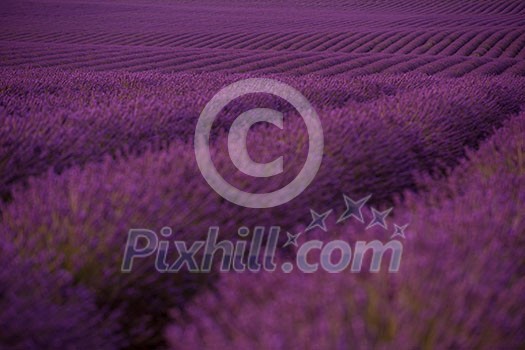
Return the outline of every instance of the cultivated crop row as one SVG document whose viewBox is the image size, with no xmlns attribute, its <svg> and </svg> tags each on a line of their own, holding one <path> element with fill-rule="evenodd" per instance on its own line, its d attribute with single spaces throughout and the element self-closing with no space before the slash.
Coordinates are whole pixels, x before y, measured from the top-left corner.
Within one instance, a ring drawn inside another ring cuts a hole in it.
<svg viewBox="0 0 525 350">
<path fill-rule="evenodd" d="M 172 313 L 174 321 L 166 333 L 173 349 L 216 348 L 333 348 L 350 346 L 354 348 L 471 348 L 479 346 L 516 348 L 525 342 L 525 336 L 521 330 L 525 317 L 519 310 L 525 301 L 522 254 L 524 246 L 525 219 L 523 215 L 525 208 L 525 113 L 510 121 L 476 152 L 469 152 L 469 160 L 453 171 L 447 180 L 436 181 L 424 176 L 420 179 L 421 195 L 407 193 L 404 201 L 398 203 L 390 220 L 401 225 L 409 223 L 405 238 L 400 238 L 404 247 L 400 271 L 396 274 L 375 274 L 363 272 L 357 274 L 346 271 L 336 274 L 317 272 L 309 275 L 299 271 L 284 273 L 279 270 L 281 264 L 292 259 L 294 255 L 281 257 L 277 263 L 277 271 L 270 273 L 232 273 L 222 275 L 215 290 L 202 293 L 187 305 L 184 312 L 174 309 Z M 351 244 L 357 240 L 389 239 L 385 232 L 364 230 L 364 225 L 355 221 L 342 228 L 335 226 L 331 232 L 319 234 L 305 233 L 299 240 L 318 239 L 327 242 L 338 238 Z M 384 255 L 381 272 L 387 271 L 390 256 Z M 318 255 L 311 252 L 309 262 L 317 261 Z"/>
<path fill-rule="evenodd" d="M 1 84 L 4 91 L 1 164 L 12 177 L 1 179 L 12 195 L 10 201 L 1 205 L 2 255 L 16 263 L 0 277 L 9 282 L 29 268 L 35 276 L 51 276 L 34 285 L 54 291 L 39 293 L 41 306 L 24 320 L 23 331 L 36 333 L 42 327 L 41 318 L 51 318 L 57 322 L 46 323 L 41 344 L 50 344 L 46 335 L 56 335 L 63 324 L 69 324 L 81 333 L 50 338 L 59 346 L 66 347 L 88 335 L 94 345 L 106 337 L 111 345 L 123 336 L 135 346 L 152 346 L 158 344 L 163 329 L 169 321 L 168 310 L 183 306 L 197 291 L 206 290 L 215 275 L 187 274 L 167 275 L 154 272 L 152 261 L 138 262 L 132 274 L 121 274 L 120 264 L 127 231 L 135 227 L 147 227 L 157 230 L 164 225 L 176 228 L 175 239 L 201 239 L 211 225 L 219 225 L 225 237 L 233 237 L 238 227 L 269 223 L 291 229 L 309 218 L 308 209 L 332 206 L 339 211 L 342 205 L 333 200 L 342 193 L 358 196 L 374 193 L 373 203 L 380 205 L 390 202 L 395 195 L 416 186 L 415 173 L 426 173 L 456 164 L 465 155 L 465 147 L 475 147 L 506 119 L 520 110 L 525 86 L 523 80 L 509 77 L 449 79 L 412 75 L 388 76 L 374 75 L 361 79 L 304 77 L 300 78 L 280 77 L 304 93 L 318 109 L 326 137 L 323 164 L 314 182 L 300 197 L 281 208 L 262 211 L 243 209 L 224 201 L 209 188 L 196 167 L 191 139 L 196 117 L 204 104 L 220 87 L 243 76 L 197 75 L 174 75 L 111 73 L 104 74 L 51 72 L 44 70 L 10 76 Z M 220 116 L 212 138 L 214 164 L 227 180 L 251 193 L 284 186 L 301 166 L 308 146 L 303 123 L 287 106 L 267 96 L 255 95 L 228 106 L 230 113 Z M 285 129 L 293 133 L 276 133 L 273 128 L 261 127 L 251 131 L 248 146 L 252 154 L 267 157 L 292 154 L 287 173 L 268 182 L 248 179 L 234 169 L 224 149 L 226 137 L 224 132 L 238 112 L 254 106 L 285 107 Z M 32 296 L 25 294 L 16 302 L 18 283 L 9 290 L 9 309 L 6 317 L 25 309 Z M 13 326 L 8 333 L 15 341 L 22 328 Z M 61 291 L 70 291 L 58 299 L 52 297 Z M 26 182 L 25 186 L 13 186 L 17 182 Z M 112 323 L 112 328 L 105 328 L 106 321 Z M 51 166 L 61 172 L 47 171 Z"/>
<path fill-rule="evenodd" d="M 462 29 L 453 32 L 440 29 L 421 31 L 420 27 L 417 32 L 397 29 L 393 31 L 353 32 L 339 32 L 332 28 L 330 32 L 313 33 L 309 32 L 297 33 L 220 33 L 206 34 L 192 33 L 172 35 L 171 40 L 165 38 L 166 34 L 135 35 L 137 34 L 89 35 L 85 40 L 58 34 L 49 36 L 29 35 L 8 37 L 5 44 L 9 46 L 8 42 L 31 42 L 84 45 L 112 45 L 138 47 L 188 48 L 263 50 L 282 50 L 355 53 L 372 52 L 407 54 L 418 52 L 435 55 L 455 55 L 499 57 L 524 58 L 525 52 L 524 31 L 518 28 L 502 29 L 482 29 L 475 27 L 468 30 Z M 421 47 L 428 49 L 422 52 Z M 95 36 L 91 40 L 89 36 Z"/>
<path fill-rule="evenodd" d="M 521 68 L 521 59 L 509 58 L 488 59 L 484 57 L 444 56 L 439 55 L 431 56 L 372 53 L 351 54 L 320 52 L 303 52 L 299 51 L 277 52 L 269 50 L 251 51 L 214 50 L 190 48 L 178 49 L 140 49 L 128 47 L 119 47 L 96 49 L 92 47 L 79 46 L 74 49 L 53 45 L 46 49 L 30 46 L 14 47 L 0 54 L 0 60 L 3 66 L 16 67 L 56 67 L 66 69 L 86 69 L 102 71 L 118 70 L 137 71 L 184 72 L 196 72 L 200 71 L 242 73 L 246 72 L 259 73 L 282 73 L 296 75 L 306 73 L 329 75 L 333 72 L 357 75 L 386 72 L 395 73 L 406 72 L 406 65 L 404 70 L 397 71 L 391 66 L 413 62 L 415 68 L 409 71 L 431 74 L 441 73 L 445 75 L 460 76 L 469 73 L 450 69 L 459 62 L 468 61 L 480 66 L 483 74 L 493 75 L 509 72 L 516 75 L 524 75 L 525 71 Z M 423 60 L 436 67 L 429 69 L 416 65 Z"/>
</svg>

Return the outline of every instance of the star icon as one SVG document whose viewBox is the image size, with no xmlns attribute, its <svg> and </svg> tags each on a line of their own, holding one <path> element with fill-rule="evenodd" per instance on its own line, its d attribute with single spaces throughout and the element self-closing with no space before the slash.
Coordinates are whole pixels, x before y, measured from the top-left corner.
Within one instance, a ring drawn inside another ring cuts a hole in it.
<svg viewBox="0 0 525 350">
<path fill-rule="evenodd" d="M 303 232 L 296 233 L 298 234 L 292 235 L 291 233 L 287 232 L 287 241 L 283 246 L 283 248 L 289 245 L 292 245 L 296 247 L 298 246 L 297 240 L 298 238 L 302 233 Z"/>
<path fill-rule="evenodd" d="M 374 226 L 378 225 L 385 229 L 387 229 L 387 223 L 385 222 L 386 218 L 393 208 L 390 208 L 386 210 L 381 212 L 372 207 L 371 209 L 372 211 L 373 217 L 371 221 L 366 228 L 367 229 L 368 229 Z"/>
<path fill-rule="evenodd" d="M 407 224 L 403 226 L 399 226 L 396 224 L 394 224 L 395 230 L 392 236 L 391 235 L 391 239 L 399 236 L 400 237 L 405 239 L 406 238 L 405 234 L 405 230 L 408 226 L 410 224 Z"/>
<path fill-rule="evenodd" d="M 324 231 L 325 231 L 326 233 L 327 229 L 325 221 L 332 211 L 332 209 L 329 210 L 322 214 L 318 214 L 318 213 L 311 209 L 310 208 L 310 212 L 313 220 L 312 221 L 308 226 L 305 231 L 306 232 L 318 227 Z"/>
<path fill-rule="evenodd" d="M 352 200 L 351 198 L 343 194 L 344 199 L 346 207 L 345 211 L 337 221 L 339 223 L 351 217 L 355 218 L 362 223 L 364 222 L 363 215 L 361 209 L 371 197 L 371 194 L 357 201 Z"/>
</svg>

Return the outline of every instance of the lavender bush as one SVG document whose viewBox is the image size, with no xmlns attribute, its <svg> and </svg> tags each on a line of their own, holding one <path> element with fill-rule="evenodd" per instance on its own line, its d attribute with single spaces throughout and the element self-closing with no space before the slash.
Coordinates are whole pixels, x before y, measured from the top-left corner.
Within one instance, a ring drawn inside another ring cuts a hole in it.
<svg viewBox="0 0 525 350">
<path fill-rule="evenodd" d="M 54 265 L 44 251 L 34 251 L 32 257 L 22 257 L 19 251 L 11 244 L 3 241 L 0 245 L 0 262 L 4 268 L 0 273 L 0 322 L 3 326 L 0 335 L 1 348 L 18 349 L 67 348 L 88 349 L 92 348 L 103 349 L 111 349 L 125 347 L 128 342 L 122 333 L 118 321 L 119 313 L 118 309 L 110 310 L 106 307 L 98 308 L 93 291 L 76 283 L 73 276 L 66 269 L 49 267 Z"/>
<path fill-rule="evenodd" d="M 525 220 L 523 212 L 525 181 L 525 146 L 522 135 L 525 131 L 525 113 L 510 121 L 478 151 L 469 153 L 470 160 L 454 170 L 446 181 L 437 181 L 422 177 L 420 185 L 429 191 L 423 196 L 407 193 L 405 200 L 396 207 L 395 220 L 411 222 L 406 241 L 402 267 L 398 274 L 357 274 L 343 273 L 335 275 L 319 272 L 311 275 L 298 272 L 289 273 L 224 274 L 214 291 L 205 292 L 186 307 L 184 312 L 173 311 L 175 322 L 166 332 L 173 349 L 198 348 L 344 348 L 519 348 L 525 340 L 521 329 L 525 321 L 523 311 L 525 283 L 522 253 L 524 244 Z M 371 233 L 356 224 L 352 224 L 335 235 L 342 240 L 353 241 Z M 334 232 L 330 232 L 324 239 L 334 239 Z"/>
</svg>

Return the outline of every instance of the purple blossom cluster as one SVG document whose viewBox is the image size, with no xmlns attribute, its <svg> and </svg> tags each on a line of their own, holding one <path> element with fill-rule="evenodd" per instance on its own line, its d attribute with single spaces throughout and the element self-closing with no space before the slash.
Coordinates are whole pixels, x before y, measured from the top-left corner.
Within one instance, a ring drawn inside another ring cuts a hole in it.
<svg viewBox="0 0 525 350">
<path fill-rule="evenodd" d="M 11 349 L 78 348 L 116 349 L 126 346 L 127 341 L 118 322 L 119 310 L 106 307 L 99 307 L 96 302 L 96 294 L 89 288 L 78 284 L 74 281 L 75 277 L 64 268 L 54 265 L 45 251 L 22 252 L 4 236 L 0 245 L 0 262 L 3 268 L 0 272 L 0 323 L 2 327 L 0 334 L 0 348 Z"/>
</svg>

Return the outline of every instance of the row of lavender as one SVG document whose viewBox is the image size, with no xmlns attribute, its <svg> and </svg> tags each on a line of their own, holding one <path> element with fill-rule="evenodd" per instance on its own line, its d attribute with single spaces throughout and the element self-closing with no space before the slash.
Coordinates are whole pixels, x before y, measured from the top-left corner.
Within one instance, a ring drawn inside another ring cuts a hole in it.
<svg viewBox="0 0 525 350">
<path fill-rule="evenodd" d="M 332 28 L 332 32 L 326 33 L 297 32 L 285 33 L 239 33 L 233 34 L 229 32 L 199 33 L 118 33 L 103 35 L 92 33 L 61 34 L 57 33 L 11 33 L 7 32 L 0 34 L 0 40 L 16 43 L 23 47 L 22 43 L 74 44 L 76 46 L 66 46 L 58 50 L 47 47 L 40 46 L 34 51 L 42 54 L 47 52 L 51 54 L 49 58 L 65 58 L 64 54 L 74 52 L 78 45 L 86 45 L 91 52 L 92 63 L 104 64 L 103 58 L 116 48 L 110 47 L 100 50 L 93 50 L 93 45 L 107 45 L 136 47 L 143 46 L 161 48 L 157 54 L 159 58 L 169 53 L 174 57 L 172 52 L 163 48 L 205 48 L 217 50 L 233 50 L 282 51 L 282 55 L 289 51 L 343 53 L 375 53 L 413 55 L 466 56 L 492 58 L 509 58 L 522 59 L 525 55 L 525 33 L 521 27 L 525 21 L 519 17 L 507 19 L 505 24 L 508 28 L 501 28 L 500 21 L 496 24 L 487 19 L 482 21 L 477 17 L 466 17 L 465 22 L 476 22 L 469 27 L 453 31 L 433 29 L 422 30 L 421 26 L 396 28 L 396 21 L 389 22 L 388 31 L 383 28 L 368 32 L 352 32 L 347 26 L 340 28 Z M 18 57 L 13 52 L 9 55 L 7 51 L 6 56 L 14 59 L 3 64 L 23 64 L 33 61 L 27 53 L 19 52 Z M 126 64 L 131 60 L 137 60 L 142 57 L 136 52 L 134 56 L 130 56 Z M 435 19 L 428 19 L 429 25 L 436 21 L 442 29 L 442 22 Z M 68 62 L 75 65 L 80 62 Z M 5 45 L 15 47 L 18 45 Z M 29 44 L 25 48 L 33 46 Z M 236 51 L 242 56 L 242 52 Z"/>
<path fill-rule="evenodd" d="M 469 75 L 494 75 L 505 74 L 523 76 L 525 72 L 523 57 L 525 53 L 525 34 L 509 31 L 506 36 L 511 37 L 494 47 L 479 42 L 475 34 L 451 34 L 450 38 L 445 35 L 419 34 L 419 36 L 412 35 L 401 43 L 393 42 L 395 50 L 413 49 L 417 51 L 429 49 L 444 50 L 443 54 L 430 55 L 416 53 L 406 54 L 375 52 L 374 46 L 366 46 L 366 40 L 369 36 L 373 38 L 377 35 L 365 35 L 363 52 L 332 52 L 328 50 L 312 51 L 276 51 L 272 49 L 259 50 L 199 48 L 188 47 L 168 48 L 125 46 L 76 45 L 55 43 L 30 43 L 6 42 L 0 56 L 0 60 L 4 66 L 21 68 L 52 67 L 68 70 L 81 69 L 95 71 L 119 71 L 172 73 L 181 72 L 205 72 L 301 75 L 308 74 L 316 74 L 322 76 L 331 76 L 339 74 L 358 76 L 377 73 L 398 73 L 413 72 L 454 77 Z M 512 57 L 492 58 L 508 48 Z M 472 57 L 454 53 L 472 52 Z M 497 38 L 505 35 L 498 32 L 494 32 Z M 407 44 L 406 48 L 398 45 Z M 468 43 L 469 38 L 475 42 Z M 383 35 L 388 37 L 389 33 Z"/>
<path fill-rule="evenodd" d="M 394 220 L 410 223 L 404 243 L 402 266 L 398 274 L 353 274 L 346 272 L 334 275 L 320 272 L 310 275 L 297 271 L 291 272 L 224 274 L 214 291 L 205 292 L 190 303 L 183 312 L 173 310 L 174 323 L 166 333 L 173 349 L 218 348 L 283 349 L 334 349 L 338 348 L 375 349 L 457 348 L 466 349 L 518 349 L 525 343 L 524 323 L 525 285 L 523 251 L 525 247 L 525 114 L 521 114 L 510 121 L 476 152 L 469 152 L 469 161 L 464 161 L 445 181 L 436 181 L 423 176 L 418 184 L 427 191 L 421 196 L 408 192 L 404 201 L 396 204 Z M 344 228 L 323 235 L 325 239 L 340 239 L 350 242 L 365 238 L 376 239 L 360 224 L 351 224 Z"/>
<path fill-rule="evenodd" d="M 5 196 L 14 184 L 25 181 L 29 176 L 39 175 L 51 168 L 59 172 L 73 165 L 81 165 L 93 161 L 101 160 L 104 155 L 114 155 L 118 153 L 139 153 L 147 148 L 159 149 L 164 148 L 173 140 L 189 140 L 192 136 L 199 113 L 209 99 L 222 87 L 245 76 L 229 76 L 221 74 L 187 74 L 171 75 L 149 74 L 66 72 L 50 69 L 21 71 L 16 69 L 3 69 L 0 75 L 0 111 L 3 117 L 0 121 L 0 167 L 7 170 L 1 172 L 0 190 Z M 312 83 L 313 78 L 297 79 L 290 78 L 286 80 L 302 91 L 316 106 L 328 109 L 354 103 L 369 101 L 406 89 L 410 84 L 401 79 L 360 79 L 352 81 L 343 78 L 326 80 L 321 89 Z M 428 79 L 424 85 L 436 85 L 436 81 Z M 219 127 L 226 122 L 218 120 Z"/>
<path fill-rule="evenodd" d="M 353 81 L 344 78 L 320 80 L 316 77 L 282 78 L 300 90 L 317 106 L 324 105 L 319 111 L 325 131 L 325 158 L 317 178 L 302 196 L 279 210 L 243 210 L 224 202 L 211 191 L 200 175 L 195 163 L 191 139 L 198 107 L 226 83 L 241 78 L 198 75 L 169 76 L 120 74 L 97 75 L 56 73 L 42 76 L 42 71 L 30 71 L 3 81 L 3 127 L 2 174 L 9 174 L 8 169 L 21 169 L 18 178 L 30 181 L 25 187 L 11 186 L 20 179 L 2 178 L 3 184 L 13 196 L 12 201 L 1 205 L 1 256 L 7 266 L 0 276 L 7 288 L 0 301 L 4 306 L 0 319 L 17 318 L 4 333 L 2 341 L 15 347 L 61 347 L 85 343 L 87 347 L 152 346 L 161 341 L 162 330 L 169 322 L 168 310 L 183 306 L 196 292 L 204 290 L 216 277 L 191 274 L 161 275 L 154 270 L 151 261 L 141 261 L 131 274 L 121 274 L 120 267 L 127 232 L 130 228 L 145 227 L 157 230 L 166 225 L 176 229 L 175 239 L 200 239 L 211 225 L 219 225 L 225 237 L 234 234 L 240 225 L 252 226 L 267 222 L 289 228 L 307 219 L 309 207 L 322 208 L 332 204 L 341 192 L 353 195 L 374 193 L 375 204 L 384 204 L 396 194 L 415 186 L 414 172 L 426 173 L 436 167 L 454 165 L 464 154 L 464 147 L 475 146 L 511 115 L 519 111 L 525 87 L 524 80 L 506 77 L 494 78 L 481 77 L 452 80 L 418 76 L 372 76 Z M 286 128 L 295 131 L 277 143 L 264 143 L 276 136 L 274 130 L 261 127 L 250 134 L 249 145 L 254 155 L 269 156 L 295 150 L 300 156 L 307 149 L 302 122 L 291 114 Z M 249 181 L 234 174 L 226 155 L 217 150 L 214 154 L 216 165 L 233 182 L 252 192 L 287 183 L 288 178 L 280 177 L 270 184 Z M 255 100 L 247 100 L 230 107 L 234 111 L 261 101 L 270 106 L 281 103 L 254 96 Z M 165 150 L 148 149 L 164 129 Z M 217 130 L 215 145 L 224 144 L 225 134 Z M 52 167 L 62 170 L 61 174 L 50 172 L 32 179 Z M 133 156 L 133 148 L 146 148 L 143 154 Z M 29 343 L 21 342 L 29 331 L 33 334 Z M 116 154 L 118 149 L 125 149 L 114 159 L 104 154 Z M 291 164 L 292 172 L 299 165 L 301 158 Z M 29 313 L 26 305 L 34 305 Z"/>
<path fill-rule="evenodd" d="M 24 182 L 29 176 L 37 176 L 51 169 L 60 172 L 72 166 L 101 160 L 105 155 L 139 153 L 149 148 L 158 149 L 165 148 L 174 140 L 190 141 L 198 115 L 208 100 L 222 87 L 246 76 L 215 74 L 188 74 L 166 75 L 152 74 L 65 72 L 47 69 L 23 71 L 4 68 L 0 77 L 0 112 L 4 117 L 0 119 L 0 170 L 0 193 L 7 199 L 12 186 Z M 278 77 L 303 92 L 319 111 L 323 122 L 339 124 L 349 122 L 344 130 L 363 124 L 363 119 L 368 115 L 380 120 L 373 126 L 365 126 L 369 132 L 390 127 L 379 123 L 395 123 L 404 130 L 407 122 L 428 123 L 422 129 L 436 125 L 441 128 L 442 117 L 457 116 L 457 130 L 451 127 L 450 132 L 469 131 L 454 147 L 454 155 L 465 145 L 472 145 L 510 113 L 516 112 L 524 89 L 523 80 L 505 77 L 497 78 L 472 77 L 456 81 L 419 75 L 351 77 L 343 76 L 335 78 L 304 77 L 300 78 Z M 227 128 L 233 117 L 247 105 L 257 105 L 261 100 L 253 99 L 229 106 L 231 114 L 218 119 L 216 131 Z M 484 110 L 484 121 L 471 126 L 477 110 Z M 269 101 L 268 106 L 274 106 L 279 102 Z M 441 157 L 448 157 L 446 148 Z M 399 115 L 405 109 L 408 116 Z M 424 152 L 417 157 L 425 158 Z"/>
</svg>

